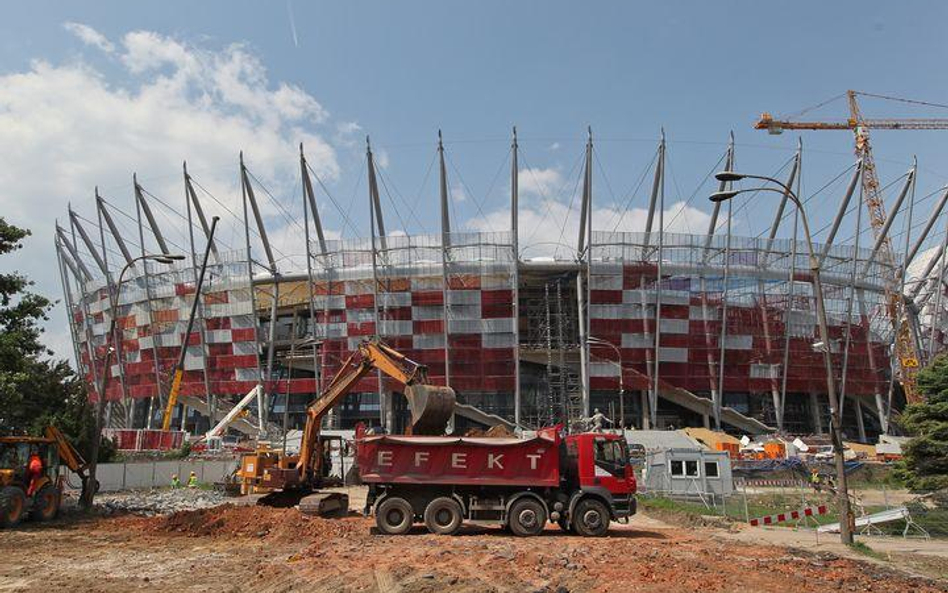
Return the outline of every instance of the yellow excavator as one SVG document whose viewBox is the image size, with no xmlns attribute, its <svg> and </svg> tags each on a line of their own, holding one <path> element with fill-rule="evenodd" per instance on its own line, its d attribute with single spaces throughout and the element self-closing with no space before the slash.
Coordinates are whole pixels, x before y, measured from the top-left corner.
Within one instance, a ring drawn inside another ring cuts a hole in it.
<svg viewBox="0 0 948 593">
<path fill-rule="evenodd" d="M 271 492 L 277 494 L 270 499 L 286 505 L 286 499 L 299 500 L 299 508 L 303 513 L 324 515 L 346 510 L 349 504 L 344 495 L 338 493 L 316 492 L 322 485 L 324 477 L 323 466 L 324 462 L 320 432 L 322 421 L 326 414 L 370 372 L 377 370 L 405 385 L 404 395 L 407 399 L 412 418 L 410 433 L 420 435 L 441 435 L 455 410 L 456 394 L 450 387 L 430 385 L 426 366 L 413 361 L 375 337 L 362 342 L 354 353 L 349 357 L 318 399 L 309 406 L 298 455 L 283 455 L 279 451 L 263 448 L 243 457 L 238 475 L 242 493 Z"/>
<path fill-rule="evenodd" d="M 0 437 L 0 527 L 14 527 L 27 517 L 40 521 L 50 521 L 58 515 L 62 499 L 64 476 L 59 473 L 60 464 L 64 464 L 81 478 L 83 495 L 90 486 L 86 462 L 56 427 L 48 426 L 43 437 L 21 436 L 10 436 Z M 42 471 L 37 475 L 30 475 L 29 462 L 34 455 L 38 456 L 42 464 Z"/>
</svg>

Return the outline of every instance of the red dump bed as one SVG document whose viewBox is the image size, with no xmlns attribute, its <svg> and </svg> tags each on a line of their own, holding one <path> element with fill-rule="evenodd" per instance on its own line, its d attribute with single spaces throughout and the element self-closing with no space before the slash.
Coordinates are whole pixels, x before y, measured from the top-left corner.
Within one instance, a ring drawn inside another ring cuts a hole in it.
<svg viewBox="0 0 948 593">
<path fill-rule="evenodd" d="M 539 431 L 536 437 L 527 439 L 509 438 L 479 438 L 412 436 L 367 436 L 358 441 L 357 456 L 362 480 L 367 483 L 429 484 L 503 486 L 557 487 L 560 479 L 559 436 L 554 429 Z"/>
</svg>

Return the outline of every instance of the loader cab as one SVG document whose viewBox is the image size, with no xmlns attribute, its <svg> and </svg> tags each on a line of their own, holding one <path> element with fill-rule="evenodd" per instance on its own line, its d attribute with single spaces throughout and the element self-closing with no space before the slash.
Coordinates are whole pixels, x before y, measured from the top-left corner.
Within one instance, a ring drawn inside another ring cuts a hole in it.
<svg viewBox="0 0 948 593">
<path fill-rule="evenodd" d="M 0 439 L 0 485 L 6 485 L 14 483 L 22 483 L 26 480 L 27 468 L 32 453 L 38 454 L 42 461 L 45 475 L 51 478 L 58 473 L 59 457 L 55 445 L 42 438 L 32 437 L 5 437 Z"/>
<path fill-rule="evenodd" d="M 27 517 L 42 521 L 50 520 L 57 515 L 62 495 L 62 485 L 63 479 L 59 474 L 59 453 L 55 441 L 49 438 L 23 436 L 25 437 L 0 437 L 0 527 L 14 527 Z M 29 492 L 31 481 L 28 471 L 29 459 L 35 452 L 43 462 L 43 473 L 34 485 L 34 492 Z"/>
</svg>

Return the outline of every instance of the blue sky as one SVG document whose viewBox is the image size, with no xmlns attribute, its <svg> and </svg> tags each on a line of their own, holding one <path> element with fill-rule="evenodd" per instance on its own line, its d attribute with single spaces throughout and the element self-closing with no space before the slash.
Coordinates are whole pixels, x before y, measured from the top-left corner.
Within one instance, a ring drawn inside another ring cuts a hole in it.
<svg viewBox="0 0 948 593">
<path fill-rule="evenodd" d="M 286 223 L 301 212 L 293 156 L 296 143 L 305 139 L 311 160 L 356 229 L 346 228 L 344 217 L 322 197 L 326 226 L 347 236 L 367 233 L 363 136 L 371 133 L 393 196 L 383 201 L 390 229 L 435 231 L 435 178 L 426 174 L 434 156 L 437 129 L 444 129 L 456 227 L 493 228 L 504 223 L 510 126 L 519 126 L 526 188 L 525 207 L 535 209 L 534 225 L 558 237 L 571 197 L 587 124 L 592 126 L 598 161 L 594 197 L 607 216 L 645 205 L 646 191 L 631 192 L 651 160 L 662 126 L 668 135 L 668 204 L 687 202 L 686 219 L 701 228 L 709 186 L 699 185 L 723 152 L 729 131 L 735 131 L 740 168 L 774 174 L 794 152 L 796 135 L 769 136 L 750 127 L 761 111 L 790 114 L 851 89 L 946 103 L 943 33 L 948 7 L 937 2 L 599 2 L 285 2 L 17 3 L 7 6 L 0 28 L 0 120 L 9 130 L 0 139 L 18 148 L 14 163 L 0 164 L 3 212 L 13 222 L 34 228 L 36 245 L 13 266 L 36 278 L 44 294 L 61 294 L 51 258 L 52 216 L 64 217 L 67 201 L 93 219 L 92 187 L 99 183 L 111 203 L 132 213 L 130 173 L 171 205 L 181 205 L 180 160 L 187 158 L 197 178 L 225 202 L 235 204 L 236 151 L 244 149 L 250 165 L 282 205 L 267 211 L 278 243 L 286 251 L 294 250 L 294 225 Z M 873 137 L 883 184 L 903 174 L 915 153 L 920 160 L 919 199 L 948 183 L 946 132 L 876 132 Z M 852 163 L 851 136 L 845 132 L 804 133 L 804 193 L 816 191 Z M 756 235 L 770 219 L 773 205 L 761 200 L 734 217 L 735 233 Z M 866 99 L 866 116 L 948 116 L 948 110 L 921 109 Z M 816 227 L 833 215 L 842 180 L 812 202 Z M 240 84 L 201 82 L 219 69 L 238 64 Z M 844 100 L 813 112 L 814 117 L 837 119 L 847 115 Z M 63 341 L 62 312 L 55 312 L 49 331 Z M 167 80 L 184 81 L 184 90 L 169 92 Z M 919 205 L 925 216 L 934 199 Z"/>
</svg>

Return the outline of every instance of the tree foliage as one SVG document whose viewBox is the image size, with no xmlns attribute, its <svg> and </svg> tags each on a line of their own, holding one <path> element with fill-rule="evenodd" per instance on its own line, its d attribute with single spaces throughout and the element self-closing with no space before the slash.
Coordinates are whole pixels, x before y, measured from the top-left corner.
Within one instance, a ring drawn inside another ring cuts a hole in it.
<svg viewBox="0 0 948 593">
<path fill-rule="evenodd" d="M 908 405 L 902 415 L 901 424 L 913 437 L 903 448 L 904 462 L 900 476 L 911 489 L 928 491 L 948 488 L 948 352 L 938 356 L 925 368 L 920 371 L 917 376 L 919 390 L 924 394 L 924 401 Z"/>
<path fill-rule="evenodd" d="M 50 300 L 31 291 L 32 282 L 26 277 L 16 272 L 0 274 L 0 434 L 41 434 L 46 425 L 53 424 L 60 428 L 82 453 L 86 454 L 94 429 L 93 410 L 87 399 L 82 382 L 65 360 L 52 360 L 52 352 L 41 342 L 42 324 L 53 304 Z M 30 232 L 8 223 L 0 216 L 0 256 L 9 257 L 22 247 L 22 241 L 30 236 Z M 104 447 L 106 458 L 110 453 L 110 448 Z"/>
</svg>

